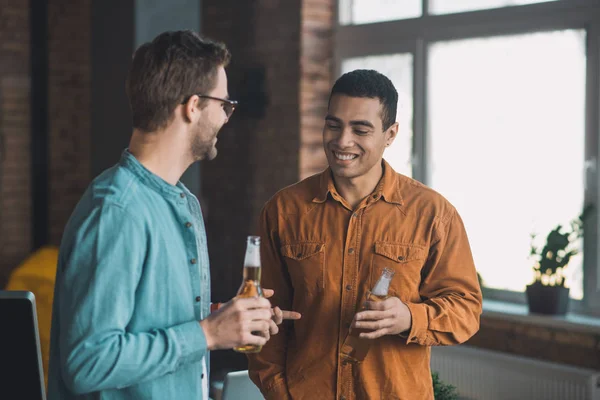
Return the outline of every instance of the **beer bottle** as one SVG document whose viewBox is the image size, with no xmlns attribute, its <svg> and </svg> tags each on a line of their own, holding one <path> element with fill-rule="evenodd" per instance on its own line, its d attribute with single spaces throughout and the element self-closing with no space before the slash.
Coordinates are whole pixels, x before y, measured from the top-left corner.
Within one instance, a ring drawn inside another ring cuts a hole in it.
<svg viewBox="0 0 600 400">
<path fill-rule="evenodd" d="M 352 328 L 351 329 L 347 336 L 341 349 L 342 357 L 348 361 L 356 363 L 363 361 L 369 351 L 372 341 L 371 339 L 359 338 L 360 333 L 369 332 L 369 330 Z M 396 272 L 388 268 L 384 268 L 378 280 L 372 289 L 367 292 L 366 298 L 360 310 L 361 311 L 366 310 L 366 301 L 377 302 L 387 299 L 390 282 Z"/>
<path fill-rule="evenodd" d="M 242 283 L 237 293 L 236 297 L 240 298 L 257 297 L 263 297 L 262 289 L 260 284 L 261 274 L 260 247 L 260 236 L 248 236 L 247 240 L 247 244 L 244 262 L 243 277 Z M 263 346 L 251 345 L 247 345 L 234 348 L 235 351 L 243 353 L 259 353 Z M 258 332 L 251 332 L 254 334 L 258 335 Z"/>
</svg>

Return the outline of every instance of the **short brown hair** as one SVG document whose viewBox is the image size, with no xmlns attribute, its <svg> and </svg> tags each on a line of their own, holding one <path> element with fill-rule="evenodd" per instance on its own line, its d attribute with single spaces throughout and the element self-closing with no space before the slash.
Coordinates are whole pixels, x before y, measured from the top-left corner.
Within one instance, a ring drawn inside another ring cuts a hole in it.
<svg viewBox="0 0 600 400">
<path fill-rule="evenodd" d="M 163 32 L 151 42 L 143 44 L 135 51 L 126 82 L 126 90 L 132 113 L 133 127 L 146 132 L 151 132 L 166 126 L 170 120 L 174 109 L 186 98 L 194 94 L 209 93 L 216 86 L 218 67 L 228 65 L 230 58 L 230 53 L 224 44 L 204 38 L 191 30 Z"/>
</svg>

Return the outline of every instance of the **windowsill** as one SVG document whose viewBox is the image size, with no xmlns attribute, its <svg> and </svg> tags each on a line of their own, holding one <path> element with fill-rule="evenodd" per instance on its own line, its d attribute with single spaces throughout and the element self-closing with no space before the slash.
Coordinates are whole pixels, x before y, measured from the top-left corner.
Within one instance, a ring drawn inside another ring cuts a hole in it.
<svg viewBox="0 0 600 400">
<path fill-rule="evenodd" d="M 527 305 L 510 303 L 494 300 L 483 299 L 483 317 L 488 317 L 523 323 L 545 327 L 558 328 L 585 333 L 589 333 L 600 334 L 600 318 L 586 316 L 569 312 L 566 316 L 551 316 L 535 314 L 529 314 Z"/>
</svg>

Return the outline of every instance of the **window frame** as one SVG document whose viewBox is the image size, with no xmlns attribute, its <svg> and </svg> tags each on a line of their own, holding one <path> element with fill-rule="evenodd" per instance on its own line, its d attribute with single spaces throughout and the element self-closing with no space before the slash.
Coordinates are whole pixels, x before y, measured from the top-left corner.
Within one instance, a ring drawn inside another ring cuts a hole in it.
<svg viewBox="0 0 600 400">
<path fill-rule="evenodd" d="M 428 14 L 428 0 L 423 0 L 423 15 L 417 18 L 356 25 L 340 25 L 338 17 L 334 37 L 334 75 L 339 77 L 342 60 L 349 58 L 404 53 L 413 53 L 413 178 L 428 185 L 427 154 L 428 150 L 427 103 L 428 48 L 430 44 L 441 41 L 512 35 L 570 29 L 585 29 L 587 38 L 585 118 L 585 159 L 586 163 L 584 201 L 586 205 L 593 205 L 593 210 L 585 224 L 583 271 L 584 290 L 584 300 L 571 300 L 570 311 L 577 313 L 600 316 L 600 252 L 599 239 L 600 215 L 597 211 L 600 197 L 599 173 L 600 132 L 600 5 L 597 0 L 559 0 L 552 2 L 514 6 L 449 14 L 433 15 Z M 526 300 L 523 292 L 485 288 L 485 297 L 490 299 L 525 304 Z M 339 4 L 351 4 L 351 1 L 339 0 Z"/>
</svg>

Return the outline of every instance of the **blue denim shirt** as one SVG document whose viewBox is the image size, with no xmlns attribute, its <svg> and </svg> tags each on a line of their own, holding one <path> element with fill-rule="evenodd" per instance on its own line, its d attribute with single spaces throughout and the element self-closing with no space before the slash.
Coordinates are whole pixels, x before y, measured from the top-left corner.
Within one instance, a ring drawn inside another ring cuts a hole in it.
<svg viewBox="0 0 600 400">
<path fill-rule="evenodd" d="M 210 276 L 205 229 L 198 200 L 180 182 L 174 187 L 146 169 L 126 150 L 118 164 L 104 172 L 93 181 L 76 207 L 66 227 L 60 249 L 53 308 L 48 389 L 48 400 L 93 399 L 160 399 L 197 400 L 203 398 L 201 377 L 209 363 L 206 339 L 198 321 L 208 316 L 210 304 Z"/>
</svg>

